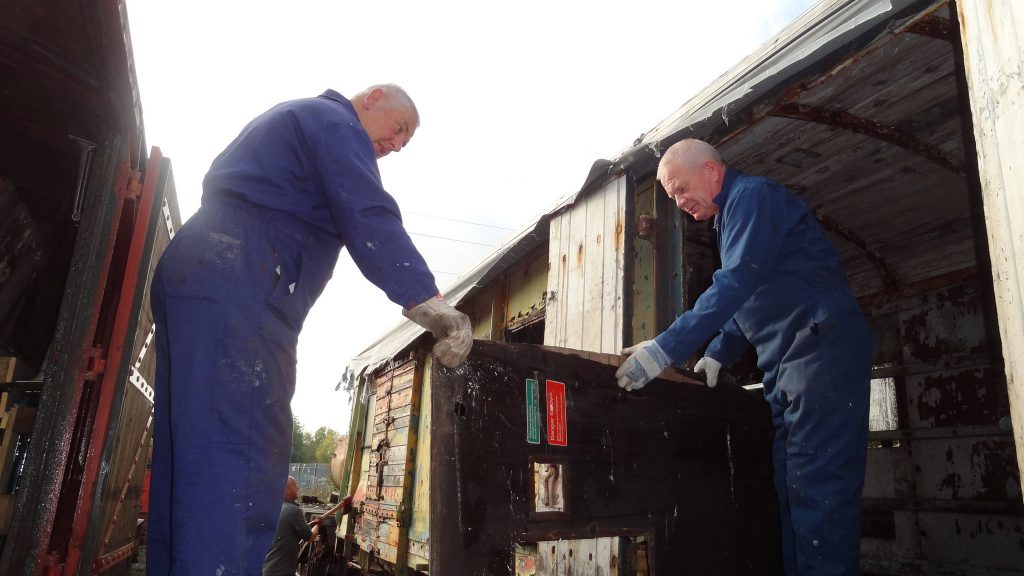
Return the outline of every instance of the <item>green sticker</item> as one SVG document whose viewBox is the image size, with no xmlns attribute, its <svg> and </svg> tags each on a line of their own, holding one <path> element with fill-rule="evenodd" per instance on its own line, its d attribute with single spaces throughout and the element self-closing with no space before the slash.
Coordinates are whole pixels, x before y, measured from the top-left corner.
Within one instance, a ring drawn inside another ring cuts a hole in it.
<svg viewBox="0 0 1024 576">
<path fill-rule="evenodd" d="M 533 379 L 526 379 L 526 407 L 527 429 L 527 442 L 533 444 L 540 444 L 541 436 L 539 401 L 539 390 L 538 381 Z"/>
</svg>

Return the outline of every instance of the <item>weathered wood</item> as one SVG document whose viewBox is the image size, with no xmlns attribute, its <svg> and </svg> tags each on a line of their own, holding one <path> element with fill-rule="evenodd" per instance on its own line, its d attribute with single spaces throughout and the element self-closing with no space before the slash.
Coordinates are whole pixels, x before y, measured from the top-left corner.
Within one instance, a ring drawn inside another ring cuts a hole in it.
<svg viewBox="0 0 1024 576">
<path fill-rule="evenodd" d="M 1024 6 L 1013 0 L 993 0 L 988 2 L 955 2 L 961 27 L 963 54 L 971 106 L 996 302 L 1016 449 L 1018 473 L 1024 495 L 1024 304 L 1024 179 L 1020 173 L 1024 162 L 1024 144 L 1020 136 L 1024 131 L 1024 59 Z"/>
</svg>

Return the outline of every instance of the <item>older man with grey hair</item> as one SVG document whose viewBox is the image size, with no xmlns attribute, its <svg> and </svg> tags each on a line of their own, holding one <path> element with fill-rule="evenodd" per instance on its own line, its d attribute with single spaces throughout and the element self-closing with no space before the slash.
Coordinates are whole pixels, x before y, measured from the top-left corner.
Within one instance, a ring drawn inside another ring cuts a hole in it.
<svg viewBox="0 0 1024 576">
<path fill-rule="evenodd" d="M 654 339 L 623 350 L 631 354 L 618 371 L 619 385 L 630 391 L 642 387 L 671 363 L 682 362 L 717 332 L 694 369 L 706 373 L 708 386 L 715 387 L 721 367 L 733 363 L 750 344 L 755 348 L 775 426 L 773 450 L 774 478 L 781 511 L 782 558 L 787 575 L 850 575 L 858 573 L 862 490 L 866 458 L 871 342 L 867 324 L 848 285 L 836 251 L 802 200 L 778 183 L 727 167 L 716 149 L 701 140 L 684 140 L 668 148 L 659 164 L 658 179 L 678 207 L 698 221 L 714 218 L 722 265 L 713 275 L 713 282 L 690 309 Z"/>
<path fill-rule="evenodd" d="M 205 178 L 202 207 L 176 234 L 160 260 L 153 279 L 152 304 L 156 325 L 157 372 L 147 573 L 151 576 L 256 574 L 260 571 L 276 525 L 279 497 L 287 475 L 292 434 L 291 399 L 295 388 L 296 344 L 306 315 L 332 275 L 340 251 L 345 246 L 362 274 L 438 340 L 433 350 L 441 363 L 452 368 L 464 362 L 472 344 L 471 321 L 440 298 L 434 278 L 403 226 L 397 203 L 383 188 L 376 160 L 405 148 L 419 125 L 419 113 L 406 92 L 391 83 L 366 88 L 351 99 L 329 89 L 318 97 L 280 103 L 251 121 L 214 161 Z M 359 332 L 369 328 L 338 318 L 338 329 Z"/>
</svg>

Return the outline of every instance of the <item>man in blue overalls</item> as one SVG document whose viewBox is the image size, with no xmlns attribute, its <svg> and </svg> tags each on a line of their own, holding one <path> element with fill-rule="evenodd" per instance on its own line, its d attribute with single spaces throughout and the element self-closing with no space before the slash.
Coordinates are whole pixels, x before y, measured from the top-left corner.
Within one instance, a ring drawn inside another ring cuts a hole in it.
<svg viewBox="0 0 1024 576">
<path fill-rule="evenodd" d="M 287 475 L 292 435 L 291 400 L 295 386 L 296 344 L 305 316 L 330 277 L 341 249 L 346 246 L 362 274 L 402 307 L 406 316 L 432 332 L 437 340 L 434 351 L 444 366 L 455 367 L 464 361 L 472 345 L 470 319 L 441 300 L 431 272 L 405 232 L 395 200 L 382 188 L 376 159 L 404 148 L 420 123 L 416 106 L 402 89 L 393 85 L 378 85 L 348 99 L 330 89 L 318 97 L 281 103 L 253 120 L 214 161 L 205 179 L 202 208 L 179 230 L 161 258 L 153 280 L 152 303 L 156 324 L 157 370 L 147 574 L 220 576 L 259 574 L 274 532 Z"/>
<path fill-rule="evenodd" d="M 622 351 L 631 354 L 616 373 L 620 386 L 630 391 L 642 387 L 672 363 L 681 362 L 717 331 L 695 370 L 706 373 L 708 386 L 715 386 L 720 368 L 735 362 L 749 344 L 754 346 L 775 428 L 773 449 L 774 481 L 780 505 L 784 568 L 789 576 L 858 574 L 862 489 L 865 470 L 871 360 L 871 340 L 867 324 L 848 286 L 834 248 L 801 199 L 777 183 L 727 168 L 715 148 L 697 140 L 684 140 L 669 148 L 660 162 L 657 177 L 679 208 L 699 221 L 714 217 L 723 266 L 714 273 L 712 286 L 660 336 Z"/>
</svg>

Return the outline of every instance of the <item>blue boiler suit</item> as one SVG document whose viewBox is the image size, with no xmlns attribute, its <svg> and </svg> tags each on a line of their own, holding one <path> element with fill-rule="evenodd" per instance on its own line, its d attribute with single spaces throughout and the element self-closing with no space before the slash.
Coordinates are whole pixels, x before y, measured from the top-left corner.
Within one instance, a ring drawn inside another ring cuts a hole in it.
<svg viewBox="0 0 1024 576">
<path fill-rule="evenodd" d="M 438 294 L 433 277 L 404 229 L 396 202 L 382 187 L 371 140 L 359 122 L 351 102 L 329 90 L 321 96 L 281 103 L 252 121 L 214 161 L 204 181 L 203 207 L 174 235 L 155 271 L 151 299 L 156 325 L 157 369 L 147 572 L 150 576 L 219 576 L 259 574 L 276 528 L 287 473 L 292 439 L 291 400 L 295 386 L 296 344 L 305 316 L 331 276 L 340 251 L 345 245 L 362 273 L 396 303 L 409 308 Z"/>
<path fill-rule="evenodd" d="M 871 359 L 871 340 L 868 326 L 848 286 L 833 246 L 801 199 L 777 183 L 728 168 L 719 194 L 713 201 L 720 207 L 715 223 L 723 266 L 713 274 L 713 285 L 656 340 L 673 362 L 682 361 L 718 330 L 704 354 L 730 366 L 751 343 L 757 352 L 759 368 L 764 371 L 764 395 L 771 408 L 775 431 L 773 446 L 774 481 L 780 505 L 784 567 L 788 575 L 857 575 L 860 542 L 861 498 L 866 459 Z"/>
</svg>

